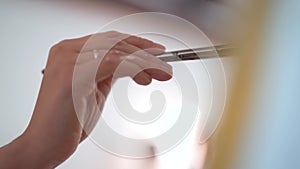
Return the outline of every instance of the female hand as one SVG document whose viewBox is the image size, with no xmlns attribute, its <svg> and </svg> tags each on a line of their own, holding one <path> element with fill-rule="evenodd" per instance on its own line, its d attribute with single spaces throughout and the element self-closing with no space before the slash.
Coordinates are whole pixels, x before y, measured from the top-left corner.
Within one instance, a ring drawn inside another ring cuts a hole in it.
<svg viewBox="0 0 300 169">
<path fill-rule="evenodd" d="M 80 142 L 84 140 L 94 127 L 101 113 L 104 103 L 114 81 L 118 78 L 128 76 L 132 77 L 135 82 L 142 85 L 146 85 L 150 83 L 152 78 L 162 81 L 169 80 L 172 76 L 172 69 L 170 65 L 157 59 L 154 55 L 164 52 L 165 48 L 162 46 L 145 39 L 113 31 L 111 32 L 99 33 L 76 39 L 66 40 L 62 41 L 51 48 L 38 98 L 32 118 L 29 125 L 26 130 L 20 137 L 10 144 L 2 148 L 0 152 L 0 158 L 5 154 L 14 154 L 14 159 L 19 158 L 18 163 L 14 163 L 8 168 L 53 168 L 67 159 L 76 149 Z M 9 166 L 8 162 L 10 158 L 6 156 L 2 159 L 6 159 L 5 165 Z M 2 164 L 0 159 L 0 169 Z"/>
</svg>

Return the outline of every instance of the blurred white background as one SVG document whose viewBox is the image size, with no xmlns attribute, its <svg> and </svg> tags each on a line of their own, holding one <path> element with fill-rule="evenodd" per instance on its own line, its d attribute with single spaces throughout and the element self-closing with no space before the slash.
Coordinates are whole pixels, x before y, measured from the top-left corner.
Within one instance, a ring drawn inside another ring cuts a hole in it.
<svg viewBox="0 0 300 169">
<path fill-rule="evenodd" d="M 1 106 L 0 121 L 0 146 L 7 144 L 22 133 L 26 127 L 30 119 L 37 96 L 42 76 L 41 71 L 45 65 L 50 47 L 61 40 L 78 37 L 97 32 L 103 26 L 113 20 L 123 16 L 141 11 L 140 9 L 134 8 L 123 4 L 103 1 L 2 1 L 0 7 L 1 29 L 0 35 L 1 37 L 1 64 L 0 69 L 1 77 L 0 94 L 1 92 L 0 102 Z M 201 160 L 204 156 L 206 150 L 204 146 L 200 146 L 191 139 L 195 133 L 191 133 L 191 138 L 187 137 L 182 143 L 164 156 L 159 157 L 159 162 L 154 162 L 150 159 L 144 160 L 133 160 L 117 157 L 102 150 L 98 147 L 89 139 L 82 143 L 74 155 L 58 168 L 64 169 L 71 168 L 117 168 L 187 168 L 200 166 Z M 195 74 L 198 87 L 203 90 L 203 94 L 200 99 L 205 101 L 209 94 L 206 79 L 200 76 L 201 72 Z M 233 61 L 230 59 L 223 59 L 228 84 L 231 82 L 233 66 Z M 216 65 L 217 61 L 213 59 L 204 62 L 212 70 Z M 189 65 L 191 70 L 198 70 L 199 63 L 190 61 Z M 167 42 L 167 50 L 175 49 L 176 45 Z M 201 39 L 194 39 L 191 37 L 190 41 L 196 41 L 201 44 Z M 196 164 L 191 164 L 192 159 L 197 157 Z M 112 111 L 108 104 L 104 111 Z M 176 76 L 185 76 L 179 72 Z M 165 29 L 172 29 L 171 25 Z M 128 133 L 135 131 L 128 130 Z"/>
</svg>

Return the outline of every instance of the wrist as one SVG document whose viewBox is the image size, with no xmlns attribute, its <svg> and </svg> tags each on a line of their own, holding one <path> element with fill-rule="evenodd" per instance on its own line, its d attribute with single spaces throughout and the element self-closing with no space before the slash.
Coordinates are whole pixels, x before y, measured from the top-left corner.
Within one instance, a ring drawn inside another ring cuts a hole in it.
<svg viewBox="0 0 300 169">
<path fill-rule="evenodd" d="M 7 169 L 5 168 L 14 169 L 30 168 L 35 169 L 46 169 L 55 168 L 51 166 L 50 166 L 48 161 L 41 156 L 40 157 L 41 152 L 38 151 L 40 150 L 34 149 L 33 143 L 28 139 L 27 139 L 25 135 L 22 135 L 10 143 L 6 145 L 0 149 L 0 168 Z"/>
<path fill-rule="evenodd" d="M 22 157 L 25 157 L 25 165 L 29 166 L 31 167 L 25 167 L 23 168 L 52 169 L 56 167 L 66 160 L 75 150 L 72 151 L 72 153 L 66 153 L 65 147 L 69 147 L 69 145 L 64 144 L 64 146 L 57 144 L 57 139 L 52 140 L 54 139 L 49 138 L 45 131 L 41 132 L 36 130 L 32 131 L 30 130 L 32 129 L 28 128 L 27 129 L 20 139 L 19 147 L 21 147 L 20 151 L 24 151 L 22 153 Z"/>
</svg>

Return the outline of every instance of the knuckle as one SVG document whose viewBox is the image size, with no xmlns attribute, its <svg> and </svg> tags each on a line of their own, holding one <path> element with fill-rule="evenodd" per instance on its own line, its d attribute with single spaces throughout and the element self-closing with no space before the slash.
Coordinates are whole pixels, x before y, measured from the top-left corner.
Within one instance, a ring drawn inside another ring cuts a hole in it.
<svg viewBox="0 0 300 169">
<path fill-rule="evenodd" d="M 135 42 L 133 43 L 141 43 L 145 41 L 146 40 L 142 38 L 137 36 L 131 36 L 131 40 Z"/>
<path fill-rule="evenodd" d="M 110 38 L 114 40 L 116 41 L 114 42 L 119 42 L 131 37 L 132 35 L 127 34 L 116 31 L 110 31 L 106 32 L 108 38 Z"/>
<path fill-rule="evenodd" d="M 115 38 L 109 38 L 108 43 L 109 41 L 109 45 L 110 43 L 112 48 L 113 47 L 119 43 L 121 41 L 119 39 Z"/>
<path fill-rule="evenodd" d="M 119 60 L 120 60 L 119 55 L 120 54 L 113 53 L 109 52 L 111 53 L 107 53 L 109 54 L 107 55 L 103 58 L 104 63 L 111 66 L 118 64 Z"/>
<path fill-rule="evenodd" d="M 106 34 L 110 37 L 115 37 L 121 34 L 120 32 L 112 30 L 112 31 L 105 32 L 105 34 Z"/>
<path fill-rule="evenodd" d="M 102 61 L 106 62 L 104 63 L 110 65 L 114 63 L 114 61 L 113 57 L 110 56 L 112 55 L 109 55 L 103 58 L 105 59 Z"/>
<path fill-rule="evenodd" d="M 116 40 L 115 44 L 116 43 L 115 47 L 116 46 L 118 48 L 122 49 L 127 47 L 127 43 L 124 41 L 120 40 Z"/>
<path fill-rule="evenodd" d="M 121 51 L 117 49 L 111 49 L 109 53 L 114 57 L 116 57 L 120 55 L 124 55 L 125 54 Z"/>
<path fill-rule="evenodd" d="M 71 40 L 65 40 L 58 42 L 58 43 L 51 47 L 50 52 L 49 50 L 48 63 L 51 65 L 62 65 L 62 64 L 66 65 L 70 64 L 73 65 L 76 61 L 77 55 L 74 53 L 70 51 L 69 42 Z M 64 57 L 67 55 L 69 57 Z"/>
<path fill-rule="evenodd" d="M 68 48 L 69 40 L 63 40 L 59 42 L 58 43 L 51 47 L 50 52 L 51 53 L 55 54 L 55 53 L 68 50 Z"/>
</svg>

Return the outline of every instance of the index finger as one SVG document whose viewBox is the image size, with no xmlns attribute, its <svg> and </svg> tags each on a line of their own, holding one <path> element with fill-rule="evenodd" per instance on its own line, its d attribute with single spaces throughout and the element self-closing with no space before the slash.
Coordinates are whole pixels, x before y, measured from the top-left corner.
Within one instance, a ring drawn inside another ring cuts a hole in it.
<svg viewBox="0 0 300 169">
<path fill-rule="evenodd" d="M 72 45 L 72 47 L 76 52 L 80 52 L 82 50 L 87 51 L 97 49 L 109 49 L 116 45 L 122 41 L 124 41 L 130 44 L 142 49 L 155 48 L 165 49 L 165 47 L 164 46 L 154 42 L 147 39 L 146 39 L 132 35 L 122 33 L 114 31 L 108 31 L 110 32 L 100 33 L 94 34 L 79 38 L 75 39 Z"/>
</svg>

